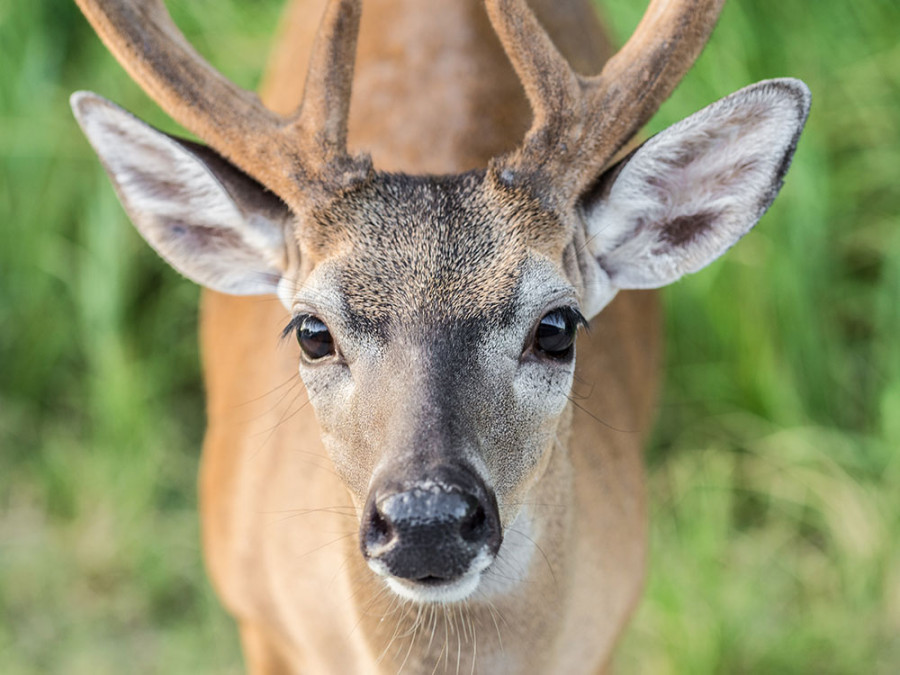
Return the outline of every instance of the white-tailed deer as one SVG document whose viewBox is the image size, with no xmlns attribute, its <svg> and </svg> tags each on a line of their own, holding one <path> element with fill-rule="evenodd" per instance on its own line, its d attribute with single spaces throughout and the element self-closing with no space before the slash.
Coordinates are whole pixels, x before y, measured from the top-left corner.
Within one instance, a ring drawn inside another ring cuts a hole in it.
<svg viewBox="0 0 900 675">
<path fill-rule="evenodd" d="M 293 6 L 261 101 L 222 78 L 191 49 L 158 0 L 77 0 L 96 31 L 133 78 L 173 117 L 210 147 L 163 135 L 95 94 L 75 93 L 72 106 L 139 232 L 177 271 L 208 288 L 202 305 L 202 345 L 209 402 L 201 482 L 205 555 L 215 586 L 239 624 L 248 666 L 254 673 L 393 673 L 397 672 L 586 673 L 601 671 L 641 592 L 646 545 L 641 446 L 651 420 L 657 382 L 659 330 L 656 299 L 648 290 L 670 283 L 717 258 L 757 222 L 779 190 L 808 111 L 809 90 L 795 79 L 763 81 L 722 99 L 614 160 L 691 66 L 714 25 L 723 0 L 653 0 L 631 39 L 614 57 L 586 0 L 446 0 L 368 0 L 362 15 L 359 0 L 306 0 Z M 576 331 L 589 320 L 593 333 L 576 346 Z M 277 342 L 280 332 L 298 339 L 299 349 Z M 273 293 L 280 302 L 233 296 Z M 372 155 L 350 155 L 348 142 Z"/>
</svg>

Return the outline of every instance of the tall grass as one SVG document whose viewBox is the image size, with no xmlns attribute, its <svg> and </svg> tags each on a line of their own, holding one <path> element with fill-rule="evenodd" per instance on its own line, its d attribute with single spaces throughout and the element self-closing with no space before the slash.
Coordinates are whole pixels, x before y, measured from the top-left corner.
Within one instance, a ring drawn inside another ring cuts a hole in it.
<svg viewBox="0 0 900 675">
<path fill-rule="evenodd" d="M 766 77 L 790 75 L 805 79 L 814 93 L 813 111 L 782 194 L 758 228 L 720 262 L 667 292 L 669 367 L 661 419 L 650 457 L 650 487 L 653 500 L 653 545 L 648 593 L 620 655 L 621 671 L 651 673 L 746 672 L 887 673 L 900 669 L 900 290 L 900 46 L 894 26 L 900 25 L 900 5 L 890 2 L 729 2 L 712 41 L 690 76 L 652 124 L 658 129 L 734 87 Z M 621 29 L 637 19 L 624 13 L 612 15 Z"/>
<path fill-rule="evenodd" d="M 771 0 L 729 0 L 713 39 L 697 66 L 651 125 L 655 131 L 752 80 L 785 75 L 803 77 L 814 91 L 814 109 L 783 192 L 759 227 L 720 262 L 666 292 L 669 366 L 658 431 L 648 455 L 653 514 L 651 572 L 646 596 L 618 657 L 620 672 L 671 673 L 765 672 L 888 673 L 900 668 L 900 175 L 900 6 L 893 0 L 790 2 Z M 0 618 L 0 670 L 5 673 L 240 672 L 236 633 L 209 589 L 200 561 L 194 484 L 203 419 L 195 334 L 196 289 L 165 267 L 134 234 L 66 106 L 67 95 L 78 87 L 95 89 L 168 131 L 175 128 L 126 77 L 89 30 L 72 2 L 29 3 L 0 0 Z M 201 51 L 237 82 L 253 87 L 277 18 L 280 1 L 196 0 L 172 5 L 177 20 Z M 620 36 L 632 30 L 645 3 L 608 0 L 604 11 Z"/>
</svg>

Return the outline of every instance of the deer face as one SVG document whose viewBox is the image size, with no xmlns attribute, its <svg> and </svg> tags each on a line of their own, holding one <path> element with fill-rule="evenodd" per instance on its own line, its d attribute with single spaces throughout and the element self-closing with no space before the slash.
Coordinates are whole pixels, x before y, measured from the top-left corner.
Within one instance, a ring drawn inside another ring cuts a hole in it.
<svg viewBox="0 0 900 675">
<path fill-rule="evenodd" d="M 535 202 L 502 201 L 481 172 L 446 178 L 414 178 L 381 174 L 316 215 L 315 238 L 300 236 L 301 255 L 318 261 L 313 269 L 281 292 L 294 317 L 288 330 L 296 333 L 301 346 L 300 370 L 333 460 L 361 512 L 360 547 L 371 568 L 385 577 L 397 592 L 416 599 L 456 599 L 469 593 L 501 547 L 503 526 L 515 519 L 523 492 L 540 477 L 554 443 L 573 377 L 575 331 L 582 320 L 578 303 L 580 292 L 564 270 L 558 244 L 545 234 L 560 228 Z"/>
</svg>

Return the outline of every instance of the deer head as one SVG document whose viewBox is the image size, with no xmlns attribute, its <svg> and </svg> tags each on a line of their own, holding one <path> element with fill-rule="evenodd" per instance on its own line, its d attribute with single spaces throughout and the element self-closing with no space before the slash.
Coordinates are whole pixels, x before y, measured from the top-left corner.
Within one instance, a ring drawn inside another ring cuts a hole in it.
<svg viewBox="0 0 900 675">
<path fill-rule="evenodd" d="M 302 104 L 290 118 L 277 116 L 204 63 L 177 31 L 159 0 L 77 0 L 97 31 L 128 71 L 173 118 L 208 143 L 208 147 L 162 134 L 93 93 L 74 94 L 74 113 L 101 158 L 131 219 L 148 243 L 180 273 L 210 288 L 230 294 L 277 294 L 290 314 L 284 335 L 295 335 L 301 346 L 300 370 L 332 460 L 358 508 L 361 555 L 397 594 L 418 601 L 456 601 L 471 596 L 502 549 L 505 529 L 522 515 L 518 503 L 542 477 L 552 453 L 564 452 L 577 332 L 622 289 L 662 287 L 718 258 L 759 220 L 780 187 L 809 109 L 809 91 L 799 80 L 764 81 L 736 92 L 662 132 L 610 167 L 612 158 L 654 113 L 698 55 L 718 15 L 722 0 L 654 0 L 632 38 L 596 77 L 576 75 L 558 52 L 522 0 L 487 0 L 488 13 L 532 104 L 534 121 L 520 147 L 481 170 L 450 176 L 412 176 L 377 172 L 365 156 L 351 156 L 345 147 L 359 0 L 331 0 L 314 49 Z"/>
</svg>

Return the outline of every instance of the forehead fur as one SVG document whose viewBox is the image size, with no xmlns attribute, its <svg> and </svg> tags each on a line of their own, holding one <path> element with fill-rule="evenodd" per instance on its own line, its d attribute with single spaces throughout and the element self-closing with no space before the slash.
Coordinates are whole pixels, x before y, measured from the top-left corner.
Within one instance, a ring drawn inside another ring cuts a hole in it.
<svg viewBox="0 0 900 675">
<path fill-rule="evenodd" d="M 533 200 L 511 191 L 505 193 L 485 179 L 485 172 L 471 172 L 463 175 L 441 177 L 376 174 L 373 179 L 314 215 L 315 225 L 300 244 L 319 259 L 329 258 L 338 265 L 341 296 L 345 298 L 347 314 L 364 330 L 381 333 L 391 322 L 441 323 L 448 320 L 461 321 L 487 316 L 502 324 L 513 310 L 517 286 L 524 263 L 538 253 L 555 260 L 561 254 L 559 221 Z"/>
</svg>

